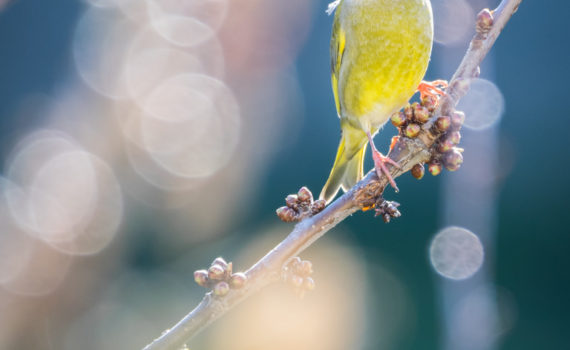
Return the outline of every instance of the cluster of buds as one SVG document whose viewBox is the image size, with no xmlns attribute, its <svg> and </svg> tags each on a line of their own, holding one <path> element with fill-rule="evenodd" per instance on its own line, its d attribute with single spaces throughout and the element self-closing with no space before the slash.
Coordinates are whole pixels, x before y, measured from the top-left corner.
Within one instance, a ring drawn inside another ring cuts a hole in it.
<svg viewBox="0 0 570 350">
<path fill-rule="evenodd" d="M 222 257 L 217 257 L 212 263 L 208 270 L 198 270 L 194 272 L 194 278 L 196 283 L 201 286 L 212 290 L 215 296 L 222 297 L 229 293 L 230 289 L 238 289 L 243 287 L 247 281 L 247 276 L 241 272 L 232 273 L 232 262 L 227 263 Z"/>
<path fill-rule="evenodd" d="M 462 149 L 457 146 L 461 139 L 460 129 L 464 122 L 465 116 L 463 112 L 455 111 L 448 116 L 441 116 L 434 122 L 431 130 L 434 135 L 438 135 L 438 138 L 433 147 L 434 151 L 431 159 L 428 164 L 428 171 L 434 176 L 439 175 L 444 167 L 450 171 L 457 171 L 463 162 Z M 415 178 L 420 179 L 424 176 L 425 170 L 423 162 L 422 164 L 417 164 L 412 168 L 411 173 Z"/>
<path fill-rule="evenodd" d="M 297 194 L 290 194 L 285 198 L 286 206 L 281 207 L 276 210 L 277 216 L 283 221 L 288 222 L 299 221 L 306 217 L 312 216 L 320 212 L 325 208 L 326 204 L 325 200 L 320 199 L 315 201 L 311 192 L 307 187 L 302 187 Z"/>
<path fill-rule="evenodd" d="M 400 203 L 392 201 L 388 201 L 381 199 L 381 203 L 377 204 L 375 211 L 376 211 L 375 216 L 381 216 L 385 223 L 389 223 L 392 218 L 397 218 L 401 216 L 401 214 L 398 208 L 400 205 Z"/>
<path fill-rule="evenodd" d="M 306 291 L 310 291 L 314 290 L 315 286 L 315 282 L 311 276 L 313 272 L 312 263 L 307 260 L 302 260 L 298 257 L 295 257 L 283 268 L 282 273 L 282 280 L 290 284 L 294 287 L 297 294 L 301 297 L 303 297 Z"/>
<path fill-rule="evenodd" d="M 414 138 L 418 136 L 421 130 L 421 125 L 426 124 L 436 109 L 438 102 L 437 96 L 428 95 L 421 99 L 421 103 L 415 102 L 412 105 L 408 104 L 403 110 L 392 115 L 391 120 L 392 124 L 398 128 L 401 135 L 410 138 Z"/>
</svg>

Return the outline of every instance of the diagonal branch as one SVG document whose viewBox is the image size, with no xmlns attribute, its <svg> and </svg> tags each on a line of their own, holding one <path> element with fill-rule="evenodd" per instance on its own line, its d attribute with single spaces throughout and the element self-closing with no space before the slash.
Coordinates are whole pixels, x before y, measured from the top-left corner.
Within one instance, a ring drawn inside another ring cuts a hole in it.
<svg viewBox="0 0 570 350">
<path fill-rule="evenodd" d="M 181 320 L 144 348 L 144 350 L 179 349 L 191 338 L 237 304 L 265 286 L 279 280 L 282 269 L 287 263 L 336 225 L 355 212 L 374 203 L 382 194 L 388 182 L 387 177 L 378 178 L 375 172 L 371 171 L 350 190 L 332 203 L 321 212 L 298 223 L 287 237 L 250 268 L 246 271 L 247 282 L 243 288 L 230 290 L 224 297 L 217 297 L 211 292 L 207 293 L 199 304 Z M 459 100 L 467 92 L 471 79 L 479 75 L 479 65 L 487 54 L 508 21 L 516 11 L 522 0 L 503 0 L 494 11 L 482 10 L 477 19 L 477 33 L 472 40 L 465 56 L 451 80 L 445 96 L 441 98 L 438 108 L 435 113 L 436 117 L 450 114 Z M 415 164 L 427 162 L 432 156 L 432 147 L 438 138 L 431 127 L 436 118 L 432 118 L 422 129 L 417 138 L 400 137 L 389 154 L 390 158 L 400 163 L 401 169 L 392 168 L 391 173 L 394 178 L 410 170 Z"/>
</svg>

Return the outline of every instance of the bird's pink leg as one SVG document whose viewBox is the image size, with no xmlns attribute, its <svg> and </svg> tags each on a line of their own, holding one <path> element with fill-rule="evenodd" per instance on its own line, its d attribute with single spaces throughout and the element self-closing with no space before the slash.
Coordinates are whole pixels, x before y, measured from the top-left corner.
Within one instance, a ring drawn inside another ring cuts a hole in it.
<svg viewBox="0 0 570 350">
<path fill-rule="evenodd" d="M 444 80 L 436 80 L 431 82 L 423 81 L 420 83 L 417 89 L 420 93 L 420 98 L 423 99 L 427 96 L 434 96 L 436 97 L 442 95 L 446 95 L 442 88 L 446 88 L 448 86 L 448 82 Z"/>
<path fill-rule="evenodd" d="M 385 164 L 387 163 L 396 167 L 400 168 L 399 164 L 393 160 L 381 154 L 376 148 L 371 135 L 370 132 L 367 132 L 367 136 L 372 150 L 372 154 L 375 166 L 375 168 L 378 178 L 382 177 L 383 172 L 396 192 L 400 192 L 395 182 Z"/>
</svg>

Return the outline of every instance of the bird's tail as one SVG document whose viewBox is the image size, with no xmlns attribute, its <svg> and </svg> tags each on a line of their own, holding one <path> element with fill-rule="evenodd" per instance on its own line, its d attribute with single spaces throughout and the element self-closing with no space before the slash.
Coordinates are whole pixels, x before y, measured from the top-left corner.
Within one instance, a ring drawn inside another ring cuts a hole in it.
<svg viewBox="0 0 570 350">
<path fill-rule="evenodd" d="M 336 158 L 328 179 L 321 192 L 320 198 L 325 199 L 327 203 L 330 202 L 341 188 L 346 192 L 356 184 L 363 177 L 363 164 L 367 141 L 366 135 L 362 131 L 349 128 L 343 128 L 341 140 L 337 152 Z"/>
</svg>

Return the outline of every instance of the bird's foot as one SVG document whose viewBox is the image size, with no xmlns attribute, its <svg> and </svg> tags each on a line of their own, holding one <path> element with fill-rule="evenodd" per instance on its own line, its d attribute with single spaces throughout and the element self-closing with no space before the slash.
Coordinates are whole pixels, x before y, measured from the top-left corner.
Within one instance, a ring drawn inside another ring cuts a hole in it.
<svg viewBox="0 0 570 350">
<path fill-rule="evenodd" d="M 385 156 L 376 149 L 371 133 L 367 132 L 367 136 L 372 150 L 372 154 L 374 162 L 377 175 L 379 179 L 382 178 L 382 174 L 383 172 L 396 192 L 400 192 L 393 178 L 390 173 L 385 164 L 387 163 L 398 168 L 401 168 L 399 164 L 390 158 Z M 391 146 L 392 148 L 394 144 L 394 139 Z"/>
<path fill-rule="evenodd" d="M 420 98 L 423 100 L 425 97 L 430 96 L 438 97 L 439 96 L 445 95 L 445 92 L 442 90 L 448 86 L 448 82 L 444 80 L 436 80 L 431 82 L 423 81 L 420 83 L 417 89 L 420 93 Z"/>
<path fill-rule="evenodd" d="M 375 149 L 373 149 L 372 154 L 375 166 L 375 168 L 378 178 L 382 178 L 382 172 L 386 176 L 391 185 L 397 193 L 399 190 L 396 184 L 387 167 L 386 168 L 386 163 L 396 167 L 401 168 L 399 164 L 390 158 L 383 155 Z"/>
</svg>

